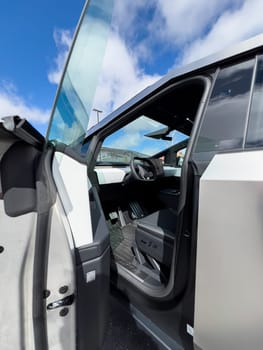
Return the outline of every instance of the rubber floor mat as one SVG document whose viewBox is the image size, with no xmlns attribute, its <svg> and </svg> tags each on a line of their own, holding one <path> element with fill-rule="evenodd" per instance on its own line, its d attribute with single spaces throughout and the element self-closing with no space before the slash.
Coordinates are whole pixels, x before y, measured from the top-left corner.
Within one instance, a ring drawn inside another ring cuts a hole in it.
<svg viewBox="0 0 263 350">
<path fill-rule="evenodd" d="M 119 223 L 117 222 L 113 224 L 109 221 L 107 222 L 108 226 L 110 235 L 110 244 L 113 252 L 118 247 L 123 240 L 124 238 L 123 234 L 122 229 Z"/>
<path fill-rule="evenodd" d="M 125 267 L 132 271 L 136 270 L 136 266 L 133 264 L 134 260 L 134 256 L 131 249 L 132 245 L 135 240 L 135 228 L 131 223 L 121 228 L 119 224 L 117 223 L 113 225 L 110 222 L 109 226 L 110 230 L 110 239 L 112 251 L 113 256 L 115 261 Z"/>
</svg>

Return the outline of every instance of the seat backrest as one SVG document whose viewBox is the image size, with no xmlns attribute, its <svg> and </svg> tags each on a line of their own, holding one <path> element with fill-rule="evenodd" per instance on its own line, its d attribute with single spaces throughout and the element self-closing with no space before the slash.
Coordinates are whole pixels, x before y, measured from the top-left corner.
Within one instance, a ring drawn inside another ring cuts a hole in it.
<svg viewBox="0 0 263 350">
<path fill-rule="evenodd" d="M 2 196 L 4 200 L 4 204 L 5 210 L 8 215 L 13 217 L 33 211 L 36 209 L 36 171 L 38 162 L 37 161 L 40 155 L 39 151 L 30 145 L 22 141 L 17 141 L 11 145 L 3 155 L 1 159 L 0 166 Z"/>
</svg>

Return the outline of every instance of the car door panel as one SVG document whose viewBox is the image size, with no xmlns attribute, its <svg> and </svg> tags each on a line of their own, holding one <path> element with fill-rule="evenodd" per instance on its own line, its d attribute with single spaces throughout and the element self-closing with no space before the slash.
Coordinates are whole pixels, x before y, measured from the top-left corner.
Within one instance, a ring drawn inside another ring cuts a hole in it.
<svg viewBox="0 0 263 350">
<path fill-rule="evenodd" d="M 35 252 L 37 244 L 41 242 L 38 238 L 38 233 L 43 230 L 41 221 L 48 212 L 45 199 L 43 199 L 43 207 L 44 211 L 40 214 L 38 206 L 40 192 L 37 183 L 41 184 L 41 179 L 37 175 L 40 164 L 41 151 L 31 143 L 24 140 L 25 130 L 17 126 L 13 121 L 22 121 L 15 118 L 8 118 L 6 122 L 11 121 L 17 133 L 6 130 L 5 122 L 0 124 L 0 168 L 1 190 L 0 211 L 1 233 L 1 251 L 0 258 L 1 294 L 2 298 L 0 318 L 1 326 L 0 348 L 7 349 L 23 348 L 36 349 L 41 349 L 40 343 L 44 344 L 42 340 L 43 328 L 38 321 L 43 317 L 43 286 L 38 284 L 38 278 L 44 283 L 43 275 L 39 273 Z M 37 292 L 41 287 L 41 295 Z M 20 137 L 16 136 L 19 130 Z M 45 251 L 43 245 L 41 250 Z M 35 279 L 36 275 L 40 277 Z"/>
<path fill-rule="evenodd" d="M 104 215 L 97 192 L 96 187 L 91 187 L 89 191 L 91 220 L 93 236 L 93 243 L 76 249 L 77 273 L 78 303 L 77 321 L 78 323 L 78 343 L 79 349 L 86 349 L 87 343 L 91 349 L 96 349 L 101 348 L 103 342 L 105 330 L 107 322 L 109 307 L 110 257 L 110 245 L 109 234 Z"/>
<path fill-rule="evenodd" d="M 8 350 L 24 348 L 34 349 L 34 336 L 32 314 L 33 292 L 32 294 L 34 251 L 34 247 L 37 218 L 37 213 L 29 213 L 13 218 L 7 215 L 4 208 L 3 200 L 0 200 L 0 209 L 1 237 L 0 244 L 3 250 L 0 256 L 0 270 L 1 282 L 0 286 L 1 300 L 0 324 L 1 325 L 0 348 Z"/>
<path fill-rule="evenodd" d="M 75 266 L 74 245 L 69 224 L 67 220 L 59 197 L 57 196 L 56 201 L 52 209 L 52 214 L 50 228 L 50 237 L 47 272 L 47 285 L 45 293 L 47 325 L 48 349 L 65 350 L 76 349 L 76 335 L 74 331 L 76 327 L 76 287 Z M 53 304 L 65 298 L 72 298 L 72 300 L 65 305 L 58 307 L 54 304 L 54 308 L 50 308 Z"/>
<path fill-rule="evenodd" d="M 90 214 L 89 191 L 90 186 L 87 174 L 87 165 L 80 162 L 60 152 L 55 152 L 52 168 L 54 179 L 68 220 L 70 224 L 74 240 L 74 243 L 76 248 L 87 245 L 93 242 L 92 226 Z"/>
<path fill-rule="evenodd" d="M 63 205 L 65 216 L 70 225 L 72 237 L 74 244 L 76 263 L 75 267 L 76 271 L 76 315 L 77 343 L 78 349 L 86 349 L 88 345 L 91 349 L 95 349 L 102 345 L 103 337 L 106 323 L 108 306 L 109 282 L 110 253 L 109 242 L 109 235 L 104 216 L 95 188 L 92 188 L 87 176 L 87 165 L 56 151 L 53 162 L 53 173 L 59 196 Z"/>
<path fill-rule="evenodd" d="M 78 295 L 77 314 L 77 335 L 78 349 L 84 350 L 88 348 L 93 349 L 97 349 L 101 348 L 103 341 L 109 306 L 108 302 L 109 290 L 109 278 L 110 256 L 110 248 L 108 247 L 99 257 L 84 261 L 77 265 L 77 291 Z"/>
</svg>

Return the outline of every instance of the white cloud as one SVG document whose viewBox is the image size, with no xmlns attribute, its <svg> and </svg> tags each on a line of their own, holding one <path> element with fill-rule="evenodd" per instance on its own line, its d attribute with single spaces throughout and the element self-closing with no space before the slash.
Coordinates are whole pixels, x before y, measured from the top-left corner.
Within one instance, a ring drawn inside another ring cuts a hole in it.
<svg viewBox="0 0 263 350">
<path fill-rule="evenodd" d="M 139 0 L 132 1 L 117 0 L 117 10 L 114 17 L 118 22 L 113 31 L 109 42 L 104 63 L 103 72 L 97 92 L 94 107 L 104 111 L 102 117 L 118 107 L 144 88 L 159 79 L 160 75 L 149 74 L 145 73 L 145 68 L 149 62 L 158 69 L 158 64 L 166 54 L 174 54 L 174 62 L 181 65 L 196 60 L 235 42 L 243 40 L 263 31 L 262 11 L 263 7 L 261 0 L 215 0 L 211 1 L 203 0 L 198 1 L 194 0 L 175 1 L 171 0 L 156 0 L 142 4 Z M 154 16 L 139 18 L 144 10 L 142 5 L 151 9 L 155 6 Z M 164 53 L 153 51 L 156 42 Z M 144 33 L 141 38 L 141 21 L 145 25 Z M 97 121 L 95 112 L 92 116 L 91 125 Z M 147 58 L 151 52 L 152 54 L 147 63 Z M 167 66 L 167 71 L 171 68 Z"/>
<path fill-rule="evenodd" d="M 114 29 L 118 29 L 119 33 L 123 33 L 124 35 L 128 35 L 132 33 L 136 32 L 136 24 L 134 27 L 134 22 L 138 13 L 141 9 L 146 7 L 149 6 L 149 1 L 148 3 L 144 1 L 138 0 L 132 0 L 134 1 L 126 0 L 115 0 L 115 4 L 113 18 L 113 22 L 117 23 L 117 26 L 113 26 L 116 28 Z"/>
<path fill-rule="evenodd" d="M 105 22 L 101 20 L 94 20 L 88 17 L 87 21 L 84 20 L 74 47 L 67 71 L 71 81 L 72 85 L 77 92 L 80 100 L 88 115 L 90 114 L 90 112 L 96 89 L 101 72 L 101 68 L 103 60 L 105 49 L 107 45 L 107 40 L 109 29 Z"/>
<path fill-rule="evenodd" d="M 136 55 L 136 53 L 130 50 L 124 40 L 120 35 L 115 32 L 112 32 L 108 44 L 106 54 L 104 60 L 103 68 L 96 94 L 94 104 L 93 106 L 103 111 L 104 116 L 124 103 L 149 85 L 151 85 L 160 78 L 160 76 L 147 74 L 140 68 Z M 96 119 L 94 114 L 90 124 L 94 124 Z"/>
<path fill-rule="evenodd" d="M 130 132 L 134 132 L 139 131 L 144 132 L 142 131 L 148 132 L 160 129 L 164 127 L 164 125 L 156 121 L 144 116 L 142 116 L 130 123 L 126 126 L 124 128 L 125 131 Z"/>
<path fill-rule="evenodd" d="M 167 0 L 156 0 L 156 11 L 154 20 L 152 24 L 152 27 L 155 32 L 158 31 L 161 38 L 169 40 L 170 44 L 173 46 L 183 45 L 205 34 L 209 30 L 209 26 L 227 9 L 232 8 L 237 8 L 242 4 L 244 0 L 215 0 L 211 1 L 203 0 L 185 0 L 181 1 Z"/>
<path fill-rule="evenodd" d="M 187 63 L 208 55 L 234 43 L 236 43 L 249 38 L 263 32 L 263 19 L 262 15 L 263 11 L 263 4 L 261 0 L 246 0 L 241 8 L 233 10 L 228 10 L 222 13 L 213 24 L 210 31 L 204 36 L 192 42 L 184 51 L 182 63 Z"/>
<path fill-rule="evenodd" d="M 118 25 L 113 28 L 107 47 L 107 49 L 99 84 L 96 91 L 95 99 L 92 106 L 103 111 L 99 118 L 102 118 L 121 105 L 140 91 L 160 78 L 159 74 L 153 75 L 145 74 L 138 61 L 138 54 L 130 49 L 127 43 L 133 40 L 137 34 L 138 26 L 134 25 L 139 10 L 145 7 L 145 4 L 138 0 L 131 1 L 117 0 L 116 10 L 113 17 Z M 81 95 L 81 99 L 88 111 L 91 106 L 89 105 L 92 98 L 92 88 L 96 82 L 95 78 L 98 67 L 93 67 L 92 62 L 99 65 L 99 46 L 101 45 L 100 32 L 103 32 L 103 23 L 97 22 L 87 26 L 88 33 L 84 35 L 86 31 L 85 21 L 81 30 L 83 39 L 78 38 L 78 48 L 74 50 L 70 65 L 70 77 L 75 88 Z M 66 59 L 71 43 L 72 34 L 69 30 L 56 29 L 54 32 L 54 38 L 57 48 L 57 54 L 54 60 L 55 67 L 48 72 L 48 78 L 51 83 L 58 84 L 61 77 Z M 91 112 L 90 127 L 95 124 L 97 120 L 95 112 Z M 83 49 L 89 40 L 89 50 L 84 52 Z M 126 36 L 130 37 L 128 41 L 124 40 Z M 83 58 L 83 51 L 86 56 Z"/>
<path fill-rule="evenodd" d="M 29 121 L 34 123 L 43 124 L 47 123 L 50 117 L 50 111 L 39 108 L 28 102 L 20 96 L 18 94 L 15 89 L 14 85 L 7 82 L 4 82 L 0 88 L 0 109 L 1 117 L 7 116 L 18 115 L 23 118 L 25 118 Z"/>
<path fill-rule="evenodd" d="M 133 149 L 140 145 L 141 141 L 142 141 L 142 137 L 140 132 L 125 132 L 125 133 L 112 142 L 110 143 L 110 147 L 120 149 Z"/>
<path fill-rule="evenodd" d="M 157 153 L 160 149 L 158 146 L 158 140 L 152 139 L 145 137 L 146 133 L 152 132 L 161 128 L 165 126 L 164 125 L 147 117 L 143 116 L 123 127 L 120 137 L 118 133 L 111 139 L 112 135 L 107 141 L 107 146 L 114 148 L 123 149 L 139 149 L 139 147 L 145 149 L 141 152 L 145 154 L 152 154 Z"/>
<path fill-rule="evenodd" d="M 69 30 L 59 29 L 55 29 L 53 35 L 54 40 L 57 48 L 57 55 L 54 60 L 54 63 L 55 67 L 50 70 L 48 74 L 48 78 L 49 82 L 55 84 L 59 84 L 66 60 L 71 45 L 72 39 L 72 32 Z"/>
<path fill-rule="evenodd" d="M 263 32 L 263 24 L 262 17 L 263 5 L 262 0 L 215 0 L 211 1 L 203 0 L 186 0 L 182 1 L 166 0 L 156 0 L 156 7 L 154 19 L 150 24 L 155 40 L 159 41 L 166 48 L 166 52 L 174 53 L 175 59 L 175 65 L 182 65 L 197 60 L 221 49 L 249 38 Z"/>
<path fill-rule="evenodd" d="M 139 0 L 116 0 L 116 10 L 114 14 L 115 25 L 113 26 L 107 49 L 102 72 L 92 107 L 103 111 L 99 118 L 101 119 L 124 103 L 147 86 L 152 84 L 161 77 L 158 73 L 158 65 L 165 66 L 161 61 L 166 59 L 166 54 L 173 55 L 176 64 L 184 64 L 196 60 L 235 42 L 245 39 L 263 31 L 263 25 L 262 16 L 263 4 L 261 0 L 215 0 L 211 1 L 203 0 L 183 0 L 179 1 L 169 0 L 155 0 L 143 2 Z M 58 84 L 71 42 L 72 34 L 69 30 L 55 30 L 54 37 L 58 52 L 54 61 L 55 67 L 48 75 L 49 81 Z M 85 64 L 86 59 L 79 62 L 76 72 L 70 76 L 78 76 L 78 85 L 87 97 L 84 104 L 89 111 L 92 89 L 88 89 L 92 67 Z M 94 49 L 89 50 L 91 55 L 95 53 L 98 42 L 95 31 L 90 37 Z M 96 113 L 91 111 L 89 128 L 97 122 Z M 157 73 L 146 73 L 149 61 Z M 156 42 L 160 51 L 156 53 L 155 48 Z M 88 73 L 84 75 L 79 74 L 83 70 Z M 149 9 L 149 16 L 146 15 Z M 167 66 L 167 71 L 171 68 Z"/>
</svg>

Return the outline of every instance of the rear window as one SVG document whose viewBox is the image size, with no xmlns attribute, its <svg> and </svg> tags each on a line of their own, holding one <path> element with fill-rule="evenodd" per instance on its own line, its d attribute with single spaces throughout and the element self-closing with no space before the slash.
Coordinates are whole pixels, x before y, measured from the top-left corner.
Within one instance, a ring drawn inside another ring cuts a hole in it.
<svg viewBox="0 0 263 350">
<path fill-rule="evenodd" d="M 210 156 L 216 152 L 223 150 L 234 149 L 242 147 L 248 108 L 254 62 L 254 58 L 248 61 L 222 68 L 218 74 L 201 128 L 195 151 L 196 153 L 209 152 Z"/>
</svg>

